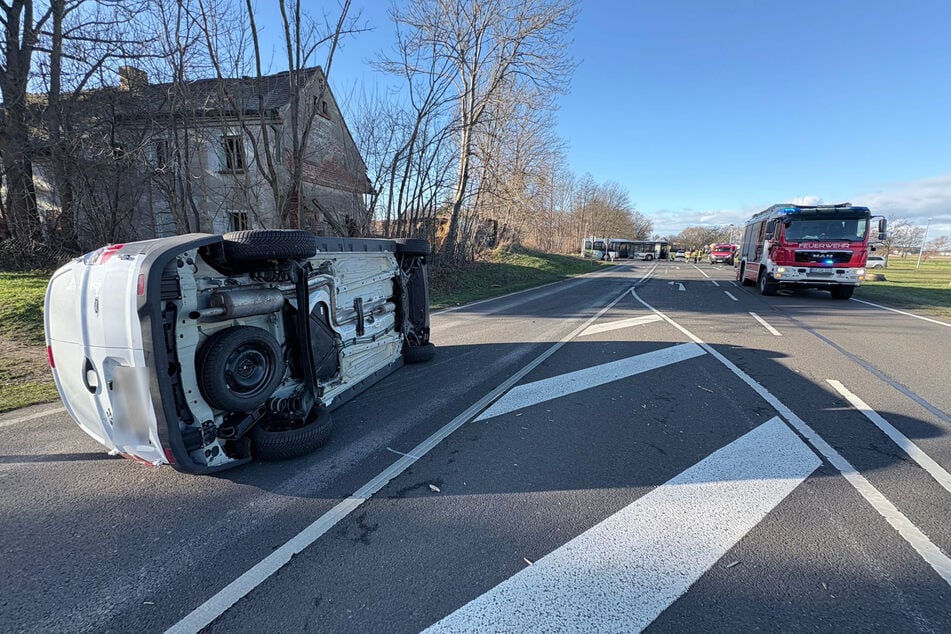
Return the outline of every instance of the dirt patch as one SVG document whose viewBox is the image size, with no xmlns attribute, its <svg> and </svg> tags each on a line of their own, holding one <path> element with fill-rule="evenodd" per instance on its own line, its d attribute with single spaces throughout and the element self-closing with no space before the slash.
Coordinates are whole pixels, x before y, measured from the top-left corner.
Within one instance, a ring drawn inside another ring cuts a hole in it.
<svg viewBox="0 0 951 634">
<path fill-rule="evenodd" d="M 24 344 L 0 337 L 0 381 L 7 383 L 18 383 L 52 380 L 46 352 L 44 346 Z"/>
</svg>

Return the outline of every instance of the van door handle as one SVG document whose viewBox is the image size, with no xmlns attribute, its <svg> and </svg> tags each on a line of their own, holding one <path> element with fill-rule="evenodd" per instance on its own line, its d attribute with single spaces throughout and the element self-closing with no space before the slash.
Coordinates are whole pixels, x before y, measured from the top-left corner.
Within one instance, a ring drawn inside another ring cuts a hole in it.
<svg viewBox="0 0 951 634">
<path fill-rule="evenodd" d="M 88 391 L 92 394 L 96 394 L 99 386 L 99 378 L 95 368 L 89 358 L 87 356 L 84 361 L 83 372 L 83 382 Z"/>
</svg>

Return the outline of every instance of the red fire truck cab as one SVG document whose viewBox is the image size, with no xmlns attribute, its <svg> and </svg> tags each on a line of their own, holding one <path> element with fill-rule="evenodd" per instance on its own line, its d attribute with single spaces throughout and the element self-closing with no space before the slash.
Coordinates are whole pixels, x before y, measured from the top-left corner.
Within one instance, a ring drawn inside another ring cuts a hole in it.
<svg viewBox="0 0 951 634">
<path fill-rule="evenodd" d="M 787 204 L 774 205 L 755 215 L 747 222 L 736 263 L 737 279 L 745 285 L 756 284 L 762 295 L 773 295 L 781 287 L 818 288 L 829 290 L 834 299 L 848 299 L 864 280 L 870 237 L 885 240 L 886 220 L 880 217 L 874 231 L 871 225 L 873 216 L 867 207 L 842 204 L 806 206 Z"/>
</svg>

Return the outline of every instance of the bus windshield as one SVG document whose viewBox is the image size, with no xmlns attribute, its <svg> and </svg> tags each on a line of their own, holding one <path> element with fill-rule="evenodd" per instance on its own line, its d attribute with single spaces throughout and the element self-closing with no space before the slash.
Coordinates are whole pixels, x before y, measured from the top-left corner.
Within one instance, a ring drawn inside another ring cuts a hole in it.
<svg viewBox="0 0 951 634">
<path fill-rule="evenodd" d="M 794 219 L 785 227 L 784 236 L 786 241 L 797 242 L 814 240 L 821 241 L 840 241 L 859 242 L 865 239 L 868 223 L 868 217 L 848 218 L 833 217 L 829 218 Z"/>
</svg>

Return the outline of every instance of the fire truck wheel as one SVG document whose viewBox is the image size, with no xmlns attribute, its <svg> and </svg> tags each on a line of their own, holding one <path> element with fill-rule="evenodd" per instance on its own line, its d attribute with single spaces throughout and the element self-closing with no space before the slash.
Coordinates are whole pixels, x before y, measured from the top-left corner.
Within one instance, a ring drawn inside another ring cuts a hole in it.
<svg viewBox="0 0 951 634">
<path fill-rule="evenodd" d="M 299 230 L 247 230 L 228 233 L 223 235 L 223 248 L 226 259 L 233 264 L 285 259 L 302 259 L 314 256 L 317 249 L 317 238 L 310 232 Z"/>
<path fill-rule="evenodd" d="M 850 285 L 839 285 L 831 287 L 830 291 L 833 298 L 842 300 L 846 300 L 852 297 L 855 287 Z"/>
<path fill-rule="evenodd" d="M 273 425 L 268 421 L 262 421 L 251 430 L 251 450 L 255 457 L 262 460 L 284 460 L 303 456 L 323 446 L 328 442 L 332 432 L 333 418 L 326 408 L 320 407 L 308 417 L 305 423 L 297 427 L 286 425 L 282 427 Z"/>
<path fill-rule="evenodd" d="M 209 337 L 199 350 L 196 359 L 196 370 L 199 388 L 206 401 L 216 408 L 231 412 L 247 412 L 263 404 L 282 380 L 286 367 L 281 347 L 273 336 L 264 329 L 251 326 L 237 326 L 222 330 Z"/>
<path fill-rule="evenodd" d="M 770 277 L 765 270 L 760 272 L 758 280 L 758 289 L 762 295 L 767 296 L 775 295 L 777 286 L 775 282 L 770 281 Z"/>
</svg>

